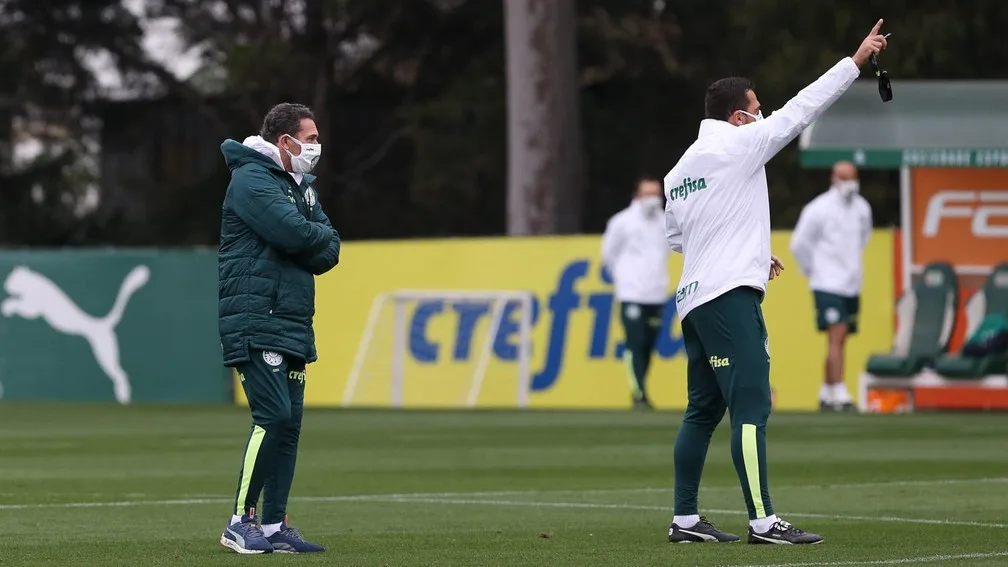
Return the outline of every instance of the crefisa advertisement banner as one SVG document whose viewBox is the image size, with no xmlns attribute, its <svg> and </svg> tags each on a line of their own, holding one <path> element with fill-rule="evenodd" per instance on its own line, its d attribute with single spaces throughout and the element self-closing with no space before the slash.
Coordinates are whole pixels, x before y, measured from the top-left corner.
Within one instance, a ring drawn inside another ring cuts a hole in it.
<svg viewBox="0 0 1008 567">
<path fill-rule="evenodd" d="M 306 404 L 314 406 L 387 407 L 392 405 L 395 361 L 400 365 L 402 407 L 462 408 L 476 391 L 475 407 L 512 408 L 518 404 L 521 305 L 505 303 L 494 335 L 489 334 L 492 304 L 454 303 L 451 298 L 404 301 L 398 311 L 388 302 L 368 326 L 376 298 L 401 290 L 438 290 L 452 293 L 497 290 L 529 293 L 531 322 L 528 403 L 531 408 L 623 409 L 630 406 L 629 374 L 623 359 L 623 333 L 611 282 L 599 263 L 599 236 L 345 243 L 340 267 L 317 279 L 315 328 L 320 361 L 308 367 Z M 0 251 L 0 399 L 133 402 L 244 402 L 240 386 L 224 378 L 217 327 L 216 251 L 132 250 Z M 772 244 L 787 266 L 782 278 L 771 282 L 763 306 L 770 334 L 771 376 L 778 409 L 814 409 L 825 355 L 825 337 L 815 332 L 812 297 L 787 250 L 790 232 L 777 232 Z M 891 231 L 877 230 L 866 253 L 860 332 L 848 342 L 846 375 L 852 385 L 869 354 L 890 348 L 893 320 L 893 239 Z M 681 268 L 681 256 L 673 255 L 669 265 L 671 284 L 648 382 L 648 394 L 659 409 L 685 407 L 685 355 L 673 296 Z M 356 383 L 347 388 L 356 365 Z"/>
<path fill-rule="evenodd" d="M 455 305 L 450 298 L 404 301 L 397 311 L 389 302 L 369 320 L 376 297 L 402 290 L 430 290 L 464 292 L 492 290 L 531 292 L 531 346 L 528 406 L 534 408 L 576 408 L 621 409 L 631 406 L 627 369 L 623 359 L 623 334 L 612 284 L 599 261 L 600 236 L 575 236 L 345 243 L 338 268 L 317 279 L 315 326 L 319 360 L 308 367 L 306 406 L 388 407 L 392 403 L 394 366 L 400 364 L 402 381 L 401 407 L 430 408 L 464 407 L 476 375 L 482 376 L 475 407 L 503 408 L 516 407 L 521 307 L 508 302 L 494 336 L 489 336 L 491 305 Z M 771 246 L 787 266 L 781 278 L 771 281 L 763 307 L 769 331 L 771 378 L 778 410 L 808 410 L 817 408 L 817 392 L 822 380 L 827 339 L 816 331 L 812 296 L 788 249 L 790 232 L 774 232 Z M 889 349 L 893 332 L 893 236 L 890 230 L 875 230 L 866 253 L 859 333 L 848 342 L 846 378 L 852 386 L 870 354 Z M 683 258 L 674 253 L 669 264 L 670 289 L 647 386 L 652 403 L 660 409 L 684 408 L 686 403 L 686 362 L 674 298 Z M 356 363 L 357 370 L 352 389 L 346 388 Z M 239 386 L 235 401 L 245 403 Z"/>
</svg>

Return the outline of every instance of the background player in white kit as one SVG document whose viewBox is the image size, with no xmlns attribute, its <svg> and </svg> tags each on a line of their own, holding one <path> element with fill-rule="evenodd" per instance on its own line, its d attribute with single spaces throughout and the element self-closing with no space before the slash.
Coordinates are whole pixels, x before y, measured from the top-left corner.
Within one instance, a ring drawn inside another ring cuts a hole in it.
<svg viewBox="0 0 1008 567">
<path fill-rule="evenodd" d="M 684 253 L 684 267 L 676 295 L 687 357 L 688 406 L 675 445 L 675 512 L 668 538 L 672 542 L 739 541 L 738 536 L 721 531 L 699 515 L 697 494 L 710 439 L 727 410 L 730 414 L 732 455 L 749 513 L 749 543 L 788 544 L 821 543 L 822 537 L 798 529 L 776 516 L 772 508 L 767 481 L 765 425 L 771 409 L 769 377 L 770 346 L 760 304 L 768 282 L 782 267 L 770 250 L 770 216 L 765 164 L 842 95 L 860 75 L 860 67 L 886 46 L 879 20 L 853 56 L 844 58 L 765 120 L 751 82 L 737 77 L 718 80 L 706 91 L 705 118 L 700 124 L 699 136 L 665 178 L 667 238 L 672 249 Z"/>
<path fill-rule="evenodd" d="M 669 291 L 668 259 L 671 253 L 666 241 L 661 181 L 656 178 L 644 177 L 639 180 L 632 203 L 609 220 L 602 238 L 601 259 L 613 280 L 616 298 L 620 303 L 620 315 L 625 334 L 625 348 L 623 356 L 626 365 L 631 391 L 631 400 L 635 409 L 651 409 L 646 389 L 646 380 Z"/>
<path fill-rule="evenodd" d="M 803 208 L 792 236 L 790 247 L 802 273 L 808 278 L 816 309 L 818 330 L 827 332 L 828 350 L 825 366 L 825 380 L 819 394 L 821 411 L 854 410 L 853 398 L 844 383 L 844 347 L 848 335 L 856 333 L 863 273 L 863 252 L 870 238 L 872 227 L 871 206 L 859 193 L 857 171 L 853 163 L 841 160 L 833 166 L 830 189 L 813 199 Z"/>
</svg>

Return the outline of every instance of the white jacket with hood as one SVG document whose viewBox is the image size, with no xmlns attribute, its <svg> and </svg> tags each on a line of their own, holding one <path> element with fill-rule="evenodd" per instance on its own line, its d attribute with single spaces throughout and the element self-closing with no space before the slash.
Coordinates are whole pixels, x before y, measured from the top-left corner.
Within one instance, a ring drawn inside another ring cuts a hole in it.
<svg viewBox="0 0 1008 567">
<path fill-rule="evenodd" d="M 827 292 L 847 297 L 860 295 L 863 277 L 863 252 L 869 241 L 872 229 L 872 215 L 871 208 L 867 201 L 857 193 L 856 182 L 842 182 L 812 200 L 803 209 L 791 238 L 790 248 L 802 273 L 809 278 L 810 288 L 815 291 Z"/>
<path fill-rule="evenodd" d="M 704 119 L 701 123 L 698 137 L 664 179 L 666 199 L 666 230 L 669 246 L 684 254 L 684 266 L 676 297 L 676 305 L 680 318 L 685 318 L 691 310 L 735 288 L 751 287 L 765 293 L 768 281 L 771 258 L 770 237 L 770 211 L 765 164 L 840 97 L 860 75 L 860 68 L 848 57 L 840 61 L 818 79 L 806 87 L 782 107 L 764 119 L 737 127 L 723 120 Z"/>
<path fill-rule="evenodd" d="M 616 298 L 623 303 L 636 303 L 648 305 L 665 304 L 669 294 L 669 278 L 667 262 L 671 252 L 665 238 L 660 195 L 652 198 L 634 199 L 628 207 L 615 215 L 608 221 L 602 240 L 601 254 L 602 262 L 613 278 Z"/>
</svg>

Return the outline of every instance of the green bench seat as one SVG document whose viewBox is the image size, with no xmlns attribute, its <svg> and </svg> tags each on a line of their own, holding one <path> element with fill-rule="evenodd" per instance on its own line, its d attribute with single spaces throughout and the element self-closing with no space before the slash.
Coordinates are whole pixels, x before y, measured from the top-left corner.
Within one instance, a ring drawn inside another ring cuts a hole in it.
<svg viewBox="0 0 1008 567">
<path fill-rule="evenodd" d="M 956 318 L 958 294 L 958 281 L 952 266 L 947 263 L 940 262 L 927 265 L 919 278 L 897 303 L 897 328 L 891 353 L 871 355 L 867 364 L 867 372 L 879 377 L 907 377 L 916 374 L 926 367 L 933 365 L 947 350 Z"/>
<path fill-rule="evenodd" d="M 966 336 L 970 338 L 980 326 L 983 320 L 990 315 L 997 314 L 1008 316 L 1008 262 L 997 265 L 988 277 L 983 287 L 970 297 L 965 307 L 966 321 Z M 936 361 L 935 368 L 936 372 L 949 378 L 977 378 L 993 374 L 1008 374 L 1008 357 L 1004 353 L 981 357 L 971 357 L 958 353 L 944 355 Z"/>
</svg>

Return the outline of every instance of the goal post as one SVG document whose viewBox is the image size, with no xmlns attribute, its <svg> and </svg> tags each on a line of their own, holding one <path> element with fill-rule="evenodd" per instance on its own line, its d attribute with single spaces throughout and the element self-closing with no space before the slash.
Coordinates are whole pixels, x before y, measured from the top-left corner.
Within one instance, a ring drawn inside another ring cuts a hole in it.
<svg viewBox="0 0 1008 567">
<path fill-rule="evenodd" d="M 527 408 L 530 382 L 530 365 L 534 299 L 530 292 L 509 290 L 398 290 L 376 296 L 372 304 L 342 396 L 342 406 L 441 407 L 459 407 L 474 408 L 480 405 Z M 481 395 L 486 393 L 488 384 L 493 403 L 481 404 Z"/>
</svg>

